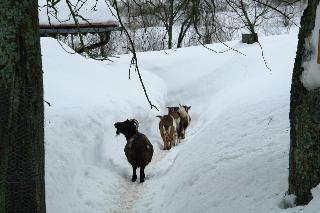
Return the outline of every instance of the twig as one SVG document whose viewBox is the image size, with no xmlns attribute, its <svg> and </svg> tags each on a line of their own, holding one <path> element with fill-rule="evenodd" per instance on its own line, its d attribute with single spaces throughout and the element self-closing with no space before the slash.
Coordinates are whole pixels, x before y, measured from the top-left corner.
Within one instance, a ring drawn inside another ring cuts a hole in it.
<svg viewBox="0 0 320 213">
<path fill-rule="evenodd" d="M 257 44 L 258 43 L 261 50 L 261 54 L 265 65 L 267 69 L 271 72 L 272 72 L 272 71 L 268 65 L 265 58 L 263 49 L 261 44 L 258 40 Z"/>
<path fill-rule="evenodd" d="M 275 11 L 282 15 L 286 18 L 292 23 L 299 28 L 301 27 L 293 21 L 291 20 L 292 18 L 288 16 L 283 12 L 275 7 L 274 7 L 259 0 L 251 0 L 257 3 L 259 3 L 269 8 L 270 8 Z M 294 3 L 298 2 L 299 1 L 295 1 Z"/>
<path fill-rule="evenodd" d="M 50 107 L 51 107 L 51 103 L 45 100 L 42 100 Z"/>
</svg>

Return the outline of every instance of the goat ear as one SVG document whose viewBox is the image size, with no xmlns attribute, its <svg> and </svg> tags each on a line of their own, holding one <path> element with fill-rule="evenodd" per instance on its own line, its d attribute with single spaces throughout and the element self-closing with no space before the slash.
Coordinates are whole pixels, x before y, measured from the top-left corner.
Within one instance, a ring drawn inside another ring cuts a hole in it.
<svg viewBox="0 0 320 213">
<path fill-rule="evenodd" d="M 191 106 L 187 106 L 188 110 L 192 107 Z"/>
<path fill-rule="evenodd" d="M 180 104 L 179 105 L 180 107 L 184 107 Z"/>
</svg>

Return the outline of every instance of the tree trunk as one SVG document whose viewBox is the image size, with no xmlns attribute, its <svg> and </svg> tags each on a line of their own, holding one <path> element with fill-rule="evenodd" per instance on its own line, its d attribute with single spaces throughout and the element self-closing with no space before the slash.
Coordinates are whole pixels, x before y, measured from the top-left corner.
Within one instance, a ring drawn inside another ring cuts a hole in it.
<svg viewBox="0 0 320 213">
<path fill-rule="evenodd" d="M 295 194 L 297 197 L 296 203 L 299 205 L 308 203 L 312 198 L 310 191 L 311 189 L 320 183 L 320 104 L 320 89 L 317 89 L 309 91 L 304 87 L 300 79 L 303 70 L 302 63 L 305 61 L 308 50 L 304 39 L 311 35 L 315 25 L 316 10 L 320 0 L 310 0 L 301 20 L 301 26 L 299 34 L 299 39 L 295 62 L 293 73 L 291 91 L 290 118 L 290 123 L 291 127 L 290 134 L 289 175 L 289 194 Z"/>
<path fill-rule="evenodd" d="M 188 16 L 181 24 L 179 35 L 178 37 L 177 48 L 181 48 L 182 47 L 182 43 L 185 36 L 192 23 L 191 19 Z"/>
<path fill-rule="evenodd" d="M 45 213 L 45 207 L 44 160 L 44 138 L 43 87 L 40 44 L 38 13 L 38 0 L 25 0 L 21 1 L 13 0 L 0 0 L 0 113 L 0 213 Z"/>
<path fill-rule="evenodd" d="M 174 17 L 174 13 L 173 15 L 174 11 L 173 12 L 174 8 L 174 5 L 173 0 L 170 0 L 169 12 L 169 16 L 168 31 L 168 49 L 172 49 L 173 43 L 172 45 L 173 41 L 172 43 L 173 37 L 173 31 Z"/>
</svg>

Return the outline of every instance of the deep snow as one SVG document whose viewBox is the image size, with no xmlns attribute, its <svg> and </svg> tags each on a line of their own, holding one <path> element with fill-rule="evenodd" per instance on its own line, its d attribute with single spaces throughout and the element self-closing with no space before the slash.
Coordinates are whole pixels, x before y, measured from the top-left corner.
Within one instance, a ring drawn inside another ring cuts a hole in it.
<svg viewBox="0 0 320 213">
<path fill-rule="evenodd" d="M 138 53 L 143 78 L 152 102 L 160 108 L 161 112 L 150 110 L 135 72 L 131 73 L 132 80 L 128 80 L 128 70 L 130 62 L 130 55 L 123 55 L 112 62 L 98 62 L 64 52 L 54 39 L 42 39 L 42 46 L 45 86 L 45 99 L 51 103 L 51 107 L 46 106 L 46 185 L 48 213 L 65 212 L 69 213 L 142 212 L 164 213 L 189 212 L 241 213 L 298 212 L 312 213 L 320 211 L 320 187 L 313 190 L 315 197 L 308 206 L 282 209 L 287 186 L 288 169 L 289 125 L 288 115 L 291 78 L 297 42 L 297 34 L 261 38 L 264 54 L 271 71 L 264 66 L 259 46 L 242 44 L 236 41 L 226 43 L 242 52 L 245 56 L 231 50 L 221 54 L 216 54 L 200 46 L 166 51 Z M 146 134 L 154 145 L 155 153 L 152 162 L 146 169 L 146 183 L 130 183 L 131 168 L 124 155 L 125 138 L 121 136 L 116 137 L 113 122 L 135 117 L 140 123 L 140 131 Z M 184 141 L 170 151 L 163 151 L 156 115 L 166 113 L 165 106 L 180 104 L 191 105 L 190 113 L 192 121 Z M 221 44 L 208 45 L 215 50 L 223 50 L 227 48 Z"/>
</svg>

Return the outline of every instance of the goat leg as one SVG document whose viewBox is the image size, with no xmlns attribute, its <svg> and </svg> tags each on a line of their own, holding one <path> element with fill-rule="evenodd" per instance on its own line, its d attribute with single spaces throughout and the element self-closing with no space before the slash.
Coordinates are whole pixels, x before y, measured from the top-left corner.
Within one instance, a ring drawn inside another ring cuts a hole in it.
<svg viewBox="0 0 320 213">
<path fill-rule="evenodd" d="M 179 141 L 179 135 L 178 134 L 174 134 L 174 137 L 172 141 L 172 143 L 173 141 L 172 146 L 174 146 L 178 145 Z"/>
<path fill-rule="evenodd" d="M 144 168 L 146 167 L 141 167 L 140 170 L 140 183 L 144 182 L 145 178 Z"/>
<path fill-rule="evenodd" d="M 132 180 L 131 178 L 132 182 L 135 182 L 137 180 L 137 176 L 136 171 L 137 167 L 133 166 L 132 165 L 133 171 Z"/>
<path fill-rule="evenodd" d="M 185 139 L 185 129 L 183 127 L 182 129 L 181 133 L 182 131 L 181 138 L 184 139 Z"/>
</svg>

